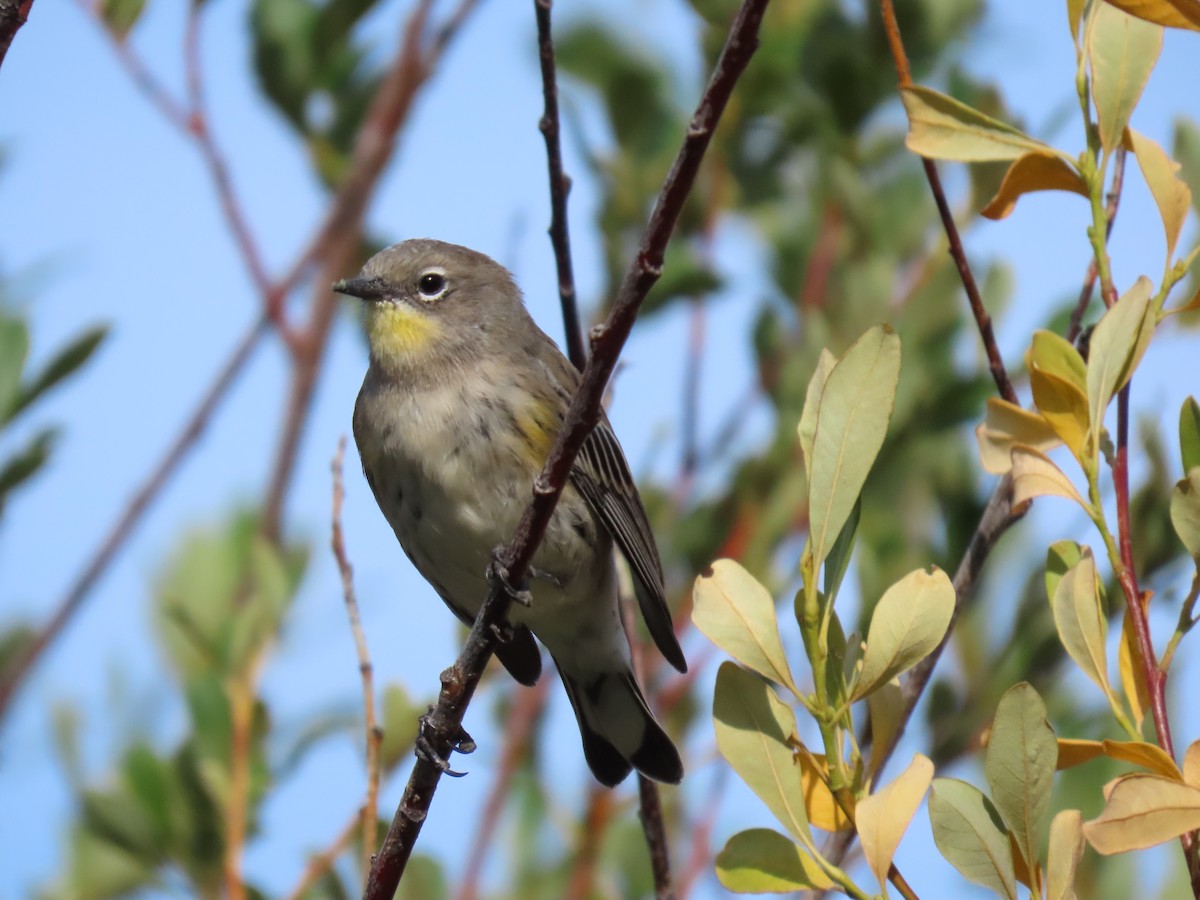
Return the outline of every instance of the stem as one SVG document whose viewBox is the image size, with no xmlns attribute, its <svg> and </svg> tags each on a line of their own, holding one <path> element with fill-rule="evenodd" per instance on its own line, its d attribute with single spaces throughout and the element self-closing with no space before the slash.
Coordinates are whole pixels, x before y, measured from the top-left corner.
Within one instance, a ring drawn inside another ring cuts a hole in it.
<svg viewBox="0 0 1200 900">
<path fill-rule="evenodd" d="M 1180 641 L 1196 624 L 1197 620 L 1194 614 L 1195 607 L 1200 596 L 1200 566 L 1194 574 L 1190 590 L 1181 607 L 1178 621 L 1175 631 L 1170 639 L 1158 666 L 1164 673 L 1168 672 L 1176 649 Z"/>
</svg>

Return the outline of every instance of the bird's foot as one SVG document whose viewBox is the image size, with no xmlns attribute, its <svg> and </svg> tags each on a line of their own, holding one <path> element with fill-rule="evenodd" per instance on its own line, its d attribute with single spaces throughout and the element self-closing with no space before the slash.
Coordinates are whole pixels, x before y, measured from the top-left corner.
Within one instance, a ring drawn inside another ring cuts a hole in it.
<svg viewBox="0 0 1200 900">
<path fill-rule="evenodd" d="M 511 582 L 508 570 L 502 561 L 504 547 L 498 547 L 493 550 L 491 560 L 487 569 L 487 577 L 490 582 L 498 583 L 512 601 L 527 608 L 532 607 L 532 595 L 528 589 L 527 584 L 523 582 L 519 585 L 515 585 Z"/>
<path fill-rule="evenodd" d="M 419 727 L 415 745 L 415 754 L 436 767 L 444 774 L 453 777 L 461 777 L 468 773 L 452 769 L 446 757 L 439 753 L 435 743 L 439 730 L 434 720 L 434 707 L 431 706 L 426 714 L 419 717 Z M 476 745 L 470 735 L 460 726 L 455 726 L 450 741 L 450 753 L 457 752 L 468 755 L 476 750 Z"/>
</svg>

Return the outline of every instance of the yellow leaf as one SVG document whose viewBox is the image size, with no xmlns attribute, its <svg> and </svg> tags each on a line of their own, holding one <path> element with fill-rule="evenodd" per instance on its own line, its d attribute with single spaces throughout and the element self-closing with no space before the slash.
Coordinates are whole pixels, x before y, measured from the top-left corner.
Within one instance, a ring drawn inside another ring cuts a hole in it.
<svg viewBox="0 0 1200 900">
<path fill-rule="evenodd" d="M 1104 808 L 1098 817 L 1084 824 L 1084 833 L 1088 841 L 1097 852 L 1107 855 L 1154 846 L 1200 827 L 1200 788 L 1153 774 L 1134 774 L 1120 779 L 1110 791 Z"/>
<path fill-rule="evenodd" d="M 1200 5 L 1194 0 L 1106 0 L 1112 5 L 1140 19 L 1163 26 L 1200 31 Z"/>
<path fill-rule="evenodd" d="M 1122 142 L 1125 129 L 1155 65 L 1162 47 L 1162 28 L 1126 14 L 1115 6 L 1102 2 L 1090 17 L 1090 28 L 1086 40 L 1092 75 L 1093 99 L 1096 111 L 1100 141 L 1106 154 L 1115 151 Z"/>
<path fill-rule="evenodd" d="M 1129 128 L 1129 134 L 1137 161 L 1157 205 L 1163 222 L 1167 246 L 1167 265 L 1173 258 L 1176 245 L 1191 203 L 1191 190 L 1177 175 L 1181 167 L 1179 163 L 1172 160 L 1158 143 Z"/>
<path fill-rule="evenodd" d="M 900 87 L 901 97 L 910 122 L 906 144 L 911 151 L 927 158 L 973 162 L 1015 159 L 1028 152 L 1056 154 L 1054 149 L 1007 124 L 992 118 L 940 92 L 921 86 Z"/>
<path fill-rule="evenodd" d="M 1190 745 L 1185 753 L 1183 768 L 1183 779 L 1189 784 L 1195 787 L 1200 787 L 1200 739 Z"/>
<path fill-rule="evenodd" d="M 1126 610 L 1123 624 L 1118 656 L 1119 672 L 1123 692 L 1128 703 L 1135 728 L 1141 730 L 1146 710 L 1150 707 L 1149 694 L 1144 678 L 1140 652 L 1138 648 L 1132 618 Z"/>
<path fill-rule="evenodd" d="M 1077 867 L 1083 852 L 1082 816 L 1079 810 L 1069 809 L 1056 814 L 1051 824 L 1048 850 L 1047 873 L 1047 900 L 1077 900 L 1074 885 Z"/>
<path fill-rule="evenodd" d="M 1107 621 L 1100 604 L 1100 587 L 1092 554 L 1089 548 L 1084 548 L 1081 558 L 1058 581 L 1051 599 L 1051 607 L 1056 629 L 1065 650 L 1082 671 L 1108 695 L 1109 687 L 1106 652 Z"/>
<path fill-rule="evenodd" d="M 811 824 L 829 832 L 845 830 L 851 828 L 853 824 L 833 795 L 828 785 L 828 767 L 826 757 L 822 754 L 814 754 L 801 745 L 797 754 L 799 764 L 801 784 L 805 807 Z"/>
<path fill-rule="evenodd" d="M 1090 196 L 1087 186 L 1073 166 L 1059 156 L 1042 152 L 1031 151 L 1017 158 L 1009 167 L 996 194 L 980 212 L 984 217 L 995 220 L 1006 218 L 1013 211 L 1020 196 L 1028 193 L 1053 190 L 1073 192 L 1086 197 Z"/>
<path fill-rule="evenodd" d="M 921 803 L 932 780 L 934 769 L 932 762 L 926 757 L 918 753 L 905 771 L 886 787 L 859 801 L 855 811 L 856 825 L 866 860 L 886 893 L 886 884 L 893 857 L 903 835 Z"/>
<path fill-rule="evenodd" d="M 1080 739 L 1058 739 L 1058 769 L 1062 770 L 1076 766 L 1102 756 L 1139 766 L 1155 774 L 1178 781 L 1183 780 L 1183 776 L 1174 761 L 1157 745 L 1139 741 L 1117 741 L 1109 740 L 1099 741 Z"/>
<path fill-rule="evenodd" d="M 1006 474 L 1011 468 L 1011 451 L 1016 444 L 1030 446 L 1043 451 L 1049 450 L 1061 442 L 1050 424 L 1043 416 L 1000 398 L 990 397 L 987 403 L 987 418 L 976 430 L 982 465 L 989 472 L 995 474 Z"/>
<path fill-rule="evenodd" d="M 1017 446 L 1012 451 L 1013 469 L 1013 502 L 1016 506 L 1040 496 L 1059 496 L 1074 500 L 1086 510 L 1091 509 L 1064 473 L 1042 453 L 1029 447 Z"/>
<path fill-rule="evenodd" d="M 867 696 L 868 709 L 872 732 L 873 746 L 877 748 L 890 746 L 894 736 L 901 724 L 903 717 L 904 703 L 902 690 L 898 678 L 894 678 Z M 869 776 L 873 776 L 882 758 L 881 754 L 872 752 L 870 762 Z"/>
<path fill-rule="evenodd" d="M 1078 460 L 1082 458 L 1089 425 L 1086 386 L 1086 366 L 1078 352 L 1068 341 L 1051 332 L 1040 330 L 1035 333 L 1026 358 L 1035 406 Z"/>
<path fill-rule="evenodd" d="M 774 600 L 766 589 L 736 561 L 721 559 L 695 580 L 693 620 L 698 629 L 714 643 L 750 669 L 783 686 L 792 687 L 793 681 L 780 638 Z"/>
<path fill-rule="evenodd" d="M 1087 387 L 1092 457 L 1097 455 L 1105 411 L 1113 396 L 1128 382 L 1150 342 L 1156 321 L 1156 314 L 1151 298 L 1153 287 L 1148 278 L 1142 276 L 1103 315 L 1092 334 L 1087 365 Z"/>
</svg>

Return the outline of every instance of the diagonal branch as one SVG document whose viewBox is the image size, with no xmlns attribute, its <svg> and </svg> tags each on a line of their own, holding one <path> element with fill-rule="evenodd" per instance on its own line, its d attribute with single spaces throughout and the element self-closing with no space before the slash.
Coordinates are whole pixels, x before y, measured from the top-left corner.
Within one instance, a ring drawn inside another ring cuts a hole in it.
<svg viewBox="0 0 1200 900">
<path fill-rule="evenodd" d="M 0 65 L 2 65 L 16 32 L 26 23 L 34 0 L 0 0 Z"/>
<path fill-rule="evenodd" d="M 540 66 L 543 85 L 544 113 L 538 125 L 546 144 L 552 215 L 549 232 L 555 256 L 567 354 L 576 368 L 582 370 L 586 364 L 587 353 L 582 338 L 571 256 L 567 214 L 567 199 L 571 184 L 563 169 L 560 141 L 560 129 L 554 48 L 551 30 L 551 14 L 552 0 L 535 0 Z"/>
<path fill-rule="evenodd" d="M 513 585 L 521 583 L 548 524 L 578 452 L 599 417 L 603 393 L 646 294 L 661 275 L 664 252 L 716 126 L 737 81 L 757 46 L 757 34 L 768 0 L 743 0 L 713 73 L 655 205 L 635 257 L 624 278 L 608 321 L 591 332 L 593 351 L 545 466 L 534 482 L 531 501 L 511 543 L 497 554 L 497 564 Z M 496 642 L 495 631 L 504 620 L 512 598 L 496 578 L 456 663 L 443 673 L 438 703 L 429 716 L 427 736 L 434 752 L 444 759 L 450 754 L 468 705 Z M 443 772 L 425 756 L 419 756 L 398 809 L 373 866 L 365 895 L 368 900 L 389 900 L 394 895 Z"/>
</svg>

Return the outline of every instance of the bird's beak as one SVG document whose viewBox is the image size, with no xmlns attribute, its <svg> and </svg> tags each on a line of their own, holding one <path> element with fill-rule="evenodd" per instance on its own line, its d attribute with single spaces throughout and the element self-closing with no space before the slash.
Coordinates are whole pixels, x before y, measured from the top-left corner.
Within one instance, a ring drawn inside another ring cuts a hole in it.
<svg viewBox="0 0 1200 900">
<path fill-rule="evenodd" d="M 371 301 L 381 299 L 387 295 L 383 282 L 376 278 L 358 278 L 338 280 L 331 288 L 334 292 L 355 297 L 365 301 Z"/>
</svg>

